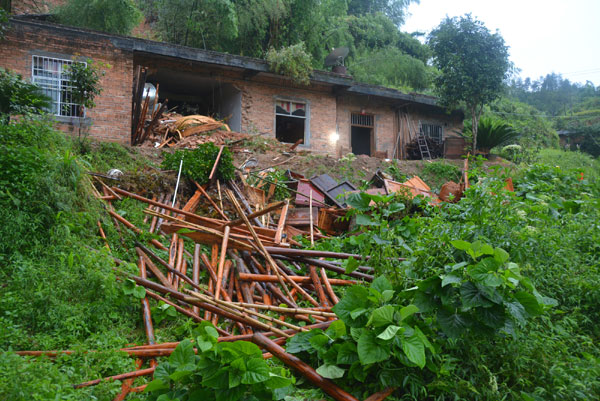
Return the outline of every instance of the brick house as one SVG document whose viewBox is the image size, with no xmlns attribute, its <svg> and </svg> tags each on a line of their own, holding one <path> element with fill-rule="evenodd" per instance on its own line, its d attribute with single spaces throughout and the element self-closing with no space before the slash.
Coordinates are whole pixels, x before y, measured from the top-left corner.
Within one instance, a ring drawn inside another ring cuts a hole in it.
<svg viewBox="0 0 600 401">
<path fill-rule="evenodd" d="M 303 147 L 312 151 L 337 155 L 349 152 L 399 158 L 406 158 L 405 147 L 421 126 L 425 135 L 445 145 L 445 157 L 459 157 L 465 144 L 456 131 L 462 129 L 463 114 L 459 112 L 450 113 L 437 105 L 434 97 L 417 94 L 406 94 L 393 89 L 354 82 L 351 76 L 324 71 L 314 71 L 310 84 L 306 86 L 297 85 L 287 78 L 270 72 L 265 60 L 214 52 L 131 37 L 124 37 L 64 26 L 24 17 L 12 17 L 4 40 L 0 42 L 0 67 L 7 68 L 40 85 L 53 99 L 52 112 L 63 131 L 74 131 L 81 122 L 77 106 L 69 102 L 69 81 L 60 72 L 65 64 L 89 59 L 111 65 L 101 82 L 103 91 L 96 101 L 97 107 L 86 112 L 85 122 L 91 122 L 90 136 L 100 140 L 129 143 L 132 122 L 132 90 L 134 71 L 138 65 L 147 68 L 147 82 L 159 87 L 159 100 L 169 99 L 169 107 L 188 108 L 196 113 L 216 116 L 225 119 L 234 131 L 269 135 L 283 142 L 291 143 L 304 139 Z"/>
</svg>

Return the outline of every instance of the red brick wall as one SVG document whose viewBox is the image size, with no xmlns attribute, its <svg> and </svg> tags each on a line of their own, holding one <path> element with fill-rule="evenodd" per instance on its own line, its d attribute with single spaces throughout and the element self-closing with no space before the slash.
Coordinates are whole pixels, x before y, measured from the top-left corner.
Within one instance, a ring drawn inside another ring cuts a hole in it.
<svg viewBox="0 0 600 401">
<path fill-rule="evenodd" d="M 156 69 L 167 69 L 175 74 L 185 72 L 207 78 L 224 84 L 228 83 L 239 89 L 242 95 L 241 126 L 241 131 L 245 133 L 257 134 L 261 133 L 268 137 L 275 137 L 275 103 L 277 99 L 304 101 L 309 105 L 309 147 L 312 151 L 336 155 L 337 150 L 336 143 L 329 140 L 336 129 L 336 97 L 332 94 L 330 86 L 312 84 L 307 87 L 293 84 L 286 78 L 260 74 L 251 78 L 244 78 L 241 73 L 212 66 L 154 58 L 142 55 L 136 55 L 135 63 L 149 68 L 150 76 Z"/>
<path fill-rule="evenodd" d="M 91 120 L 90 136 L 100 140 L 128 143 L 130 136 L 131 102 L 133 67 L 133 58 L 131 54 L 114 48 L 107 38 L 91 34 L 84 34 L 73 31 L 63 31 L 59 33 L 53 28 L 44 28 L 39 25 L 31 25 L 24 23 L 12 23 L 4 40 L 0 42 L 0 67 L 12 70 L 20 74 L 27 80 L 31 80 L 32 55 L 39 55 L 60 58 L 76 56 L 108 64 L 111 68 L 102 68 L 107 72 L 100 82 L 103 92 L 95 99 L 96 107 L 87 111 L 87 115 Z M 60 128 L 67 132 L 77 129 L 69 124 L 59 124 Z"/>
<path fill-rule="evenodd" d="M 387 152 L 388 157 L 391 157 L 394 149 L 396 134 L 396 121 L 395 110 L 388 103 L 367 96 L 349 95 L 338 96 L 337 117 L 337 121 L 339 133 L 339 151 L 341 155 L 352 151 L 351 142 L 351 113 L 364 113 L 374 115 L 374 128 L 375 148 L 371 151 Z"/>
<path fill-rule="evenodd" d="M 331 141 L 331 136 L 336 130 L 336 101 L 335 96 L 328 92 L 281 85 L 252 82 L 237 82 L 237 86 L 242 90 L 242 131 L 252 133 L 268 133 L 268 136 L 275 137 L 275 103 L 277 99 L 302 101 L 307 103 L 309 111 L 309 147 L 312 151 L 336 155 L 336 143 Z"/>
</svg>

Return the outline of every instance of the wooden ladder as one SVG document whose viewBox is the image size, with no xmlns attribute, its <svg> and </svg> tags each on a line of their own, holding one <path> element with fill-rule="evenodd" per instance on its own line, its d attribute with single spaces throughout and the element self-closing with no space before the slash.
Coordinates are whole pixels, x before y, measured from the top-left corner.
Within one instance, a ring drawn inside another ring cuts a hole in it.
<svg viewBox="0 0 600 401">
<path fill-rule="evenodd" d="M 421 122 L 419 120 L 419 132 L 417 138 L 417 140 L 421 156 L 423 160 L 431 160 L 431 156 L 429 148 L 423 131 L 422 128 Z"/>
</svg>

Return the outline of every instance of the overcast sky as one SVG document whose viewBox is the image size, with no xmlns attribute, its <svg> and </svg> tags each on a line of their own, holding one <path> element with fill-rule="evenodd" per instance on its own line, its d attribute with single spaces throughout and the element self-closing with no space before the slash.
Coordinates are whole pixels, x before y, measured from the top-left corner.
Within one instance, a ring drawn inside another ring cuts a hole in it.
<svg viewBox="0 0 600 401">
<path fill-rule="evenodd" d="M 406 32 L 423 31 L 428 33 L 447 16 L 452 17 L 470 13 L 485 24 L 492 32 L 498 29 L 509 47 L 510 59 L 521 70 L 520 77 L 536 79 L 551 72 L 559 73 L 572 81 L 584 83 L 588 80 L 592 81 L 596 86 L 600 86 L 600 0 L 420 0 L 420 4 L 412 4 L 409 8 L 410 15 L 401 29 Z"/>
</svg>

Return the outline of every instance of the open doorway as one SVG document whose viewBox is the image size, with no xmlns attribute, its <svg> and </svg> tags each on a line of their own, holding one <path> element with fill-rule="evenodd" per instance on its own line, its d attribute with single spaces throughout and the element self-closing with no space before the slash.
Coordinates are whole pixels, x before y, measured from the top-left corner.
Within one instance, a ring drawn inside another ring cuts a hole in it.
<svg viewBox="0 0 600 401">
<path fill-rule="evenodd" d="M 374 132 L 373 125 L 374 116 L 367 114 L 361 114 L 351 113 L 351 143 L 352 153 L 356 155 L 371 155 L 374 148 Z"/>
<path fill-rule="evenodd" d="M 159 101 L 168 100 L 169 109 L 176 107 L 175 111 L 184 115 L 200 114 L 212 117 L 226 122 L 233 131 L 240 132 L 241 128 L 241 104 L 242 98 L 241 91 L 232 84 L 219 81 L 210 77 L 183 71 L 179 71 L 163 68 L 159 68 L 150 72 L 146 81 L 155 85 L 159 85 Z"/>
</svg>

